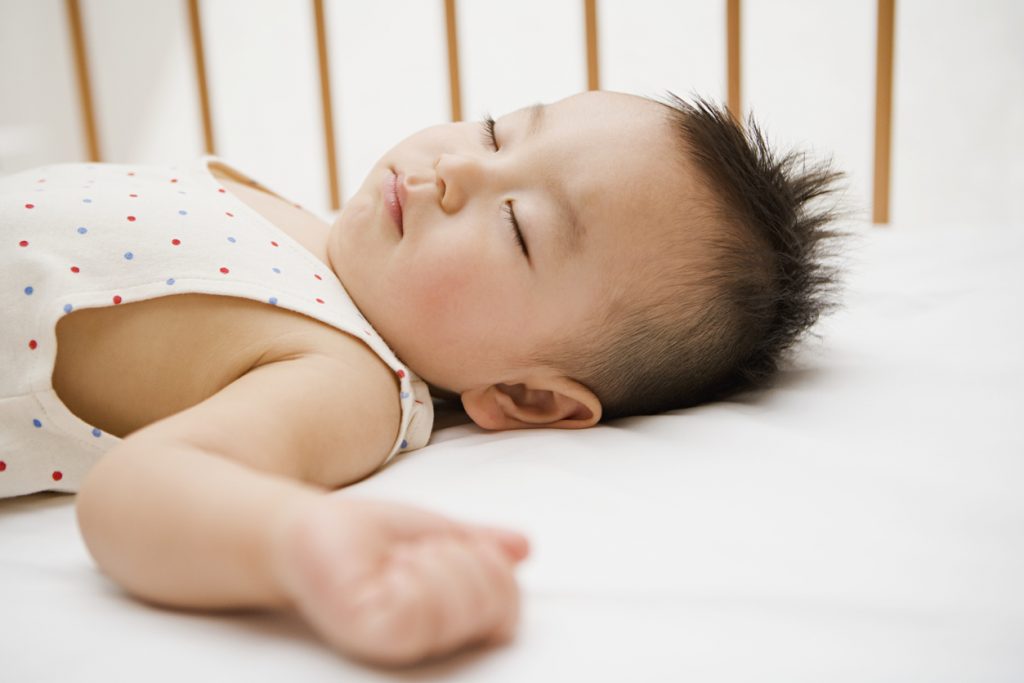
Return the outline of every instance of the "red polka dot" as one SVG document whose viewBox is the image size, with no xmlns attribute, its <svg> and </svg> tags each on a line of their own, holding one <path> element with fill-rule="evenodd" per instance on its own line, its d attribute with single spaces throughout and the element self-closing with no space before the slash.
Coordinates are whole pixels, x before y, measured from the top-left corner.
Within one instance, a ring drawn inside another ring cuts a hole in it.
<svg viewBox="0 0 1024 683">
<path fill-rule="evenodd" d="M 122 303 L 123 299 L 120 295 L 115 295 L 112 300 L 115 305 L 118 304 Z"/>
<path fill-rule="evenodd" d="M 318 280 L 323 280 L 322 276 L 318 274 L 314 274 L 314 277 Z"/>
<path fill-rule="evenodd" d="M 400 378 L 404 378 L 405 376 L 404 370 L 400 369 L 397 372 L 397 376 Z"/>
<path fill-rule="evenodd" d="M 271 241 L 271 244 L 275 247 L 279 247 L 279 244 L 275 241 Z"/>
<path fill-rule="evenodd" d="M 126 217 L 129 222 L 134 222 L 136 219 L 136 217 L 131 215 L 130 215 Z"/>
<path fill-rule="evenodd" d="M 226 190 L 223 188 L 219 188 L 218 191 L 220 193 L 226 193 Z"/>
<path fill-rule="evenodd" d="M 54 481 L 60 481 L 63 477 L 63 473 L 59 471 L 55 471 L 52 473 L 52 477 Z"/>
<path fill-rule="evenodd" d="M 135 174 L 135 172 L 134 171 L 126 173 L 129 176 L 134 176 Z"/>
<path fill-rule="evenodd" d="M 79 267 L 76 266 L 72 266 L 70 269 L 72 273 L 79 273 L 80 271 Z"/>
<path fill-rule="evenodd" d="M 317 302 L 322 304 L 326 302 L 320 298 L 316 298 L 316 300 Z"/>
<path fill-rule="evenodd" d="M 229 217 L 234 217 L 234 215 L 230 212 L 225 212 L 225 214 Z"/>
<path fill-rule="evenodd" d="M 28 346 L 31 350 L 35 350 L 36 349 L 38 345 L 37 341 L 33 339 L 28 342 Z"/>
<path fill-rule="evenodd" d="M 24 205 L 26 209 L 32 209 L 34 208 L 34 204 L 28 203 Z"/>
<path fill-rule="evenodd" d="M 225 274 L 229 273 L 229 269 L 226 267 L 222 267 L 219 269 L 221 273 Z"/>
<path fill-rule="evenodd" d="M 172 245 L 177 246 L 181 244 L 181 240 L 176 238 L 171 240 Z"/>
<path fill-rule="evenodd" d="M 128 195 L 132 198 L 137 198 L 138 196 L 137 194 L 133 193 Z"/>
<path fill-rule="evenodd" d="M 0 472 L 2 472 L 6 470 L 6 464 L 4 461 L 0 461 Z"/>
<path fill-rule="evenodd" d="M 25 247 L 29 246 L 29 242 L 25 240 L 23 240 L 19 242 L 19 246 L 24 247 Z"/>
<path fill-rule="evenodd" d="M 174 178 L 169 181 L 172 183 L 177 183 L 178 181 L 178 179 L 176 178 Z"/>
</svg>

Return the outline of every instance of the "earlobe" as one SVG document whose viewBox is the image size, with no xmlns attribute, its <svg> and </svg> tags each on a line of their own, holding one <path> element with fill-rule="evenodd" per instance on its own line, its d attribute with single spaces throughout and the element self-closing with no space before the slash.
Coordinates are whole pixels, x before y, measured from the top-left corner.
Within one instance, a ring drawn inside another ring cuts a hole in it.
<svg viewBox="0 0 1024 683">
<path fill-rule="evenodd" d="M 601 419 L 601 403 L 590 390 L 573 380 L 564 377 L 530 378 L 523 382 L 509 384 L 501 383 L 466 391 L 460 396 L 468 416 L 480 427 L 490 430 L 505 430 L 541 427 L 548 428 L 576 429 L 590 427 Z"/>
</svg>

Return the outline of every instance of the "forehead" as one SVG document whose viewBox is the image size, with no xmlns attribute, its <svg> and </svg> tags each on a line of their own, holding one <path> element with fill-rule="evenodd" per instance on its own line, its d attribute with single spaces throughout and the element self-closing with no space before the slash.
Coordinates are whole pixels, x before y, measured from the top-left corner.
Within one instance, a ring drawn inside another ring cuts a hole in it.
<svg viewBox="0 0 1024 683">
<path fill-rule="evenodd" d="M 544 123 L 576 152 L 619 157 L 623 160 L 631 160 L 636 152 L 659 151 L 655 158 L 636 159 L 647 163 L 637 165 L 637 170 L 661 159 L 669 159 L 673 144 L 664 105 L 641 97 L 622 93 L 593 91 L 576 94 L 545 106 Z M 515 113 L 528 117 L 531 108 L 527 107 Z"/>
<path fill-rule="evenodd" d="M 665 105 L 634 95 L 597 91 L 578 94 L 547 106 L 544 116 L 545 155 L 548 160 L 549 181 L 564 186 L 566 195 L 575 207 L 585 230 L 584 253 L 606 266 L 611 262 L 629 261 L 628 255 L 646 259 L 663 242 L 664 233 L 689 213 L 698 189 L 672 129 Z M 528 108 L 515 113 L 526 121 L 530 116 Z"/>
</svg>

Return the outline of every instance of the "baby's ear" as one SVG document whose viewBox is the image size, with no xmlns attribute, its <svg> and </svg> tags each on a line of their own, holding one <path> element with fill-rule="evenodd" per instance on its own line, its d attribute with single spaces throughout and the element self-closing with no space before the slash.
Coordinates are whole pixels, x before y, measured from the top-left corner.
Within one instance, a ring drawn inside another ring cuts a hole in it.
<svg viewBox="0 0 1024 683">
<path fill-rule="evenodd" d="M 476 424 L 487 430 L 505 430 L 541 427 L 548 428 L 577 429 L 591 427 L 601 419 L 601 404 L 595 394 L 581 384 L 565 377 L 542 377 L 528 379 L 523 382 L 511 384 L 501 383 L 462 392 L 461 398 L 465 411 Z"/>
</svg>

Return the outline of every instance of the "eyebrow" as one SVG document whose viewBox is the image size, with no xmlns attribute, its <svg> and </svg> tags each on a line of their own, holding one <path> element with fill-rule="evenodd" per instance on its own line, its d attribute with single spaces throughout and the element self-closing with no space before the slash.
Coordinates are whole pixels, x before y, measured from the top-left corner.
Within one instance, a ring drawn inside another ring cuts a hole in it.
<svg viewBox="0 0 1024 683">
<path fill-rule="evenodd" d="M 561 183 L 552 183 L 550 188 L 565 222 L 569 230 L 558 231 L 559 247 L 562 259 L 566 259 L 579 253 L 583 241 L 585 237 L 585 229 L 574 206 L 569 200 Z M 538 134 L 545 122 L 546 107 L 543 103 L 539 102 L 527 107 L 529 119 L 527 127 L 527 136 Z"/>
</svg>

